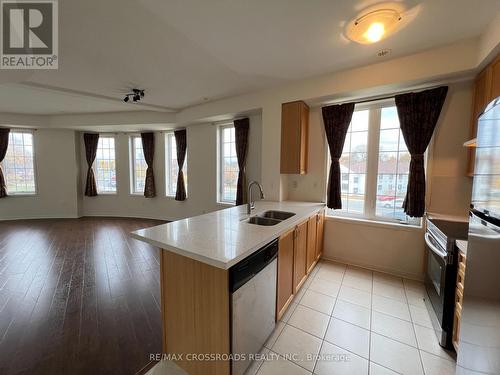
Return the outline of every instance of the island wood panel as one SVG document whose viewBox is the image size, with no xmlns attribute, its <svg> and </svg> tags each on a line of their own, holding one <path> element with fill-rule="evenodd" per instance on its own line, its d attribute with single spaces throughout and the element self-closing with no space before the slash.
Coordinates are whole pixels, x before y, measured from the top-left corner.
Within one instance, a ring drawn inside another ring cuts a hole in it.
<svg viewBox="0 0 500 375">
<path fill-rule="evenodd" d="M 325 211 L 323 208 L 317 215 L 317 226 L 316 231 L 317 229 L 316 242 L 316 262 L 320 258 L 323 252 L 324 244 L 324 227 L 325 215 Z"/>
<path fill-rule="evenodd" d="M 307 255 L 307 230 L 308 222 L 307 220 L 297 226 L 295 230 L 294 251 L 294 295 L 299 290 L 303 283 L 306 279 L 307 275 L 306 269 Z"/>
<path fill-rule="evenodd" d="M 295 230 L 293 229 L 283 234 L 279 239 L 278 263 L 277 272 L 277 298 L 276 319 L 279 321 L 293 298 L 293 277 L 294 269 L 293 271 L 294 257 L 294 236 Z"/>
<path fill-rule="evenodd" d="M 307 254 L 306 258 L 307 260 L 306 269 L 308 273 L 313 269 L 317 259 L 317 250 L 316 252 L 317 244 L 317 226 L 318 216 L 314 216 L 310 217 L 307 223 Z"/>
<path fill-rule="evenodd" d="M 163 317 L 165 343 L 164 352 L 171 354 L 213 354 L 230 355 L 230 324 L 228 271 L 167 251 L 163 251 L 162 260 L 163 305 L 164 309 Z M 190 374 L 210 375 L 230 374 L 230 361 L 188 361 L 184 358 L 176 363 Z"/>
</svg>

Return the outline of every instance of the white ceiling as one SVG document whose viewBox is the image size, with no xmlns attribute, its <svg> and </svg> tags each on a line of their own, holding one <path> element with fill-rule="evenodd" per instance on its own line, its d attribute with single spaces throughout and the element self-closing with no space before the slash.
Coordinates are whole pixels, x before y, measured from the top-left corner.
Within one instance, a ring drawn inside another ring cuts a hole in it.
<svg viewBox="0 0 500 375">
<path fill-rule="evenodd" d="M 163 107 L 155 109 L 179 109 L 206 101 L 248 92 L 311 76 L 376 62 L 380 58 L 375 55 L 383 47 L 393 50 L 390 58 L 480 35 L 500 9 L 500 0 L 415 0 L 397 1 L 416 16 L 411 23 L 394 35 L 377 44 L 369 46 L 348 42 L 342 35 L 344 24 L 377 1 L 333 0 L 87 0 L 59 2 L 59 69 L 55 71 L 36 71 L 21 78 L 37 85 L 0 84 L 0 112 L 43 114 L 101 112 L 142 110 L 146 108 L 118 102 L 131 87 L 146 88 L 146 97 L 143 103 Z"/>
</svg>

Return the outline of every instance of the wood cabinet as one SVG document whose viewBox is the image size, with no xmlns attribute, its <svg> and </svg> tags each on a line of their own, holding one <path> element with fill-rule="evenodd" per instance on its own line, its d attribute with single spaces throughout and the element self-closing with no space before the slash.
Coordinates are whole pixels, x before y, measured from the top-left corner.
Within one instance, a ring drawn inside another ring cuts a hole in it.
<svg viewBox="0 0 500 375">
<path fill-rule="evenodd" d="M 278 260 L 277 275 L 277 302 L 276 315 L 278 320 L 281 318 L 293 298 L 294 293 L 293 280 L 293 276 L 294 272 L 293 268 L 294 260 L 294 244 L 295 228 L 280 236 L 279 241 Z"/>
<path fill-rule="evenodd" d="M 471 119 L 470 132 L 470 139 L 476 138 L 477 132 L 477 123 L 479 117 L 489 103 L 500 95 L 500 56 L 497 56 L 494 61 L 478 74 L 474 82 L 473 98 Z M 471 176 L 474 174 L 475 156 L 475 152 L 474 148 L 468 148 L 468 154 L 467 175 Z"/>
<path fill-rule="evenodd" d="M 304 222 L 296 226 L 295 230 L 294 251 L 293 283 L 294 295 L 298 291 L 306 279 L 307 273 L 306 265 L 307 261 L 307 235 L 308 221 L 304 221 Z"/>
<path fill-rule="evenodd" d="M 308 273 L 313 269 L 317 260 L 317 233 L 318 215 L 310 217 L 307 223 L 307 257 L 306 269 Z"/>
<path fill-rule="evenodd" d="M 491 77 L 490 96 L 491 100 L 492 100 L 500 96 L 500 55 L 496 57 L 496 59 L 491 63 L 490 67 L 491 71 Z"/>
<path fill-rule="evenodd" d="M 307 171 L 307 152 L 309 117 L 309 107 L 302 101 L 296 101 L 282 104 L 281 144 L 281 163 L 280 172 L 283 174 L 305 174 Z"/>
<path fill-rule="evenodd" d="M 325 210 L 323 209 L 317 214 L 316 219 L 317 219 L 316 234 L 316 261 L 318 261 L 321 256 L 323 252 L 324 242 L 324 228 L 325 214 Z"/>
<path fill-rule="evenodd" d="M 323 235 L 324 209 L 318 213 L 313 215 L 284 234 L 279 239 L 278 261 L 277 272 L 277 290 L 276 313 L 276 319 L 279 320 L 286 311 L 294 296 L 299 290 L 307 278 L 308 274 L 313 270 L 322 253 L 323 243 Z"/>
<path fill-rule="evenodd" d="M 461 251 L 459 251 L 458 269 L 456 286 L 455 305 L 452 340 L 452 343 L 456 351 L 458 351 L 460 328 L 461 318 L 463 300 L 464 284 L 466 263 L 466 259 L 465 254 Z"/>
</svg>

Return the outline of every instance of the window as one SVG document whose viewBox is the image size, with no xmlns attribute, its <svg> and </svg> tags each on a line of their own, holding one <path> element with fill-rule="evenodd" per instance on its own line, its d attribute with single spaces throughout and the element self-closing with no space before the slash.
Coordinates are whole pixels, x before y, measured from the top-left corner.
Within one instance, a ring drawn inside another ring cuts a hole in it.
<svg viewBox="0 0 500 375">
<path fill-rule="evenodd" d="M 166 154 L 166 196 L 175 196 L 177 187 L 178 170 L 177 153 L 175 137 L 174 132 L 171 133 L 167 133 L 165 138 L 166 146 L 165 152 Z M 183 168 L 185 185 L 187 191 L 187 158 L 185 159 Z"/>
<path fill-rule="evenodd" d="M 347 133 L 343 151 L 340 160 L 340 165 L 342 176 L 341 194 L 342 198 L 342 210 L 329 210 L 330 215 L 344 215 L 361 217 L 375 220 L 390 221 L 420 225 L 420 219 L 409 218 L 404 212 L 402 206 L 406 193 L 408 180 L 410 156 L 405 144 L 399 125 L 399 121 L 394 101 L 388 101 L 365 105 L 357 106 Z"/>
<path fill-rule="evenodd" d="M 97 189 L 99 194 L 112 194 L 117 192 L 116 175 L 115 143 L 115 138 L 112 136 L 104 136 L 100 135 L 96 154 L 96 158 L 94 162 L 94 168 L 96 176 Z"/>
<path fill-rule="evenodd" d="M 341 175 L 344 182 L 341 189 L 343 210 L 347 212 L 360 214 L 364 212 L 365 190 L 365 186 L 367 162 L 368 129 L 369 117 L 369 110 L 355 111 L 345 139 L 343 152 L 340 161 Z"/>
<path fill-rule="evenodd" d="M 219 201 L 225 203 L 235 203 L 236 199 L 237 185 L 237 181 L 239 170 L 236 153 L 235 140 L 235 130 L 233 125 L 226 125 L 219 128 L 219 136 L 220 140 L 219 151 Z"/>
<path fill-rule="evenodd" d="M 29 131 L 10 130 L 7 152 L 2 164 L 7 187 L 7 193 L 11 195 L 36 194 L 36 189 L 34 165 L 33 133 Z"/>
<path fill-rule="evenodd" d="M 390 183 L 386 184 L 382 183 L 382 191 L 377 193 L 376 202 L 376 216 L 389 219 L 405 221 L 406 217 L 402 207 L 403 202 L 405 197 L 408 180 L 410 156 L 401 132 L 396 107 L 393 106 L 389 107 L 381 108 L 380 121 L 378 163 L 378 176 L 383 178 L 387 176 Z"/>
<path fill-rule="evenodd" d="M 131 167 L 132 171 L 131 174 L 132 178 L 131 187 L 132 194 L 143 194 L 144 192 L 147 165 L 144 157 L 142 145 L 142 141 L 140 136 L 131 136 Z"/>
</svg>

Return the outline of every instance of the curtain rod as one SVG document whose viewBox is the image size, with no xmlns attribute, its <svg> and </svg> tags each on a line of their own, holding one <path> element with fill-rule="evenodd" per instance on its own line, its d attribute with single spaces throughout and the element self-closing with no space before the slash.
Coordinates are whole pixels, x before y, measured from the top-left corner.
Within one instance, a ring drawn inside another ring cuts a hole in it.
<svg viewBox="0 0 500 375">
<path fill-rule="evenodd" d="M 447 84 L 440 84 L 438 85 L 430 86 L 426 87 L 418 88 L 396 92 L 389 95 L 383 96 L 374 96 L 367 98 L 362 98 L 358 100 L 351 100 L 335 102 L 328 103 L 321 105 L 321 107 L 326 106 L 332 105 L 336 105 L 350 103 L 361 104 L 370 102 L 381 101 L 390 99 L 394 99 L 396 95 L 406 94 L 414 92 L 419 92 L 433 89 L 444 86 L 447 86 Z"/>
<path fill-rule="evenodd" d="M 357 101 L 355 101 L 355 104 L 360 104 L 377 101 L 381 101 L 390 99 L 394 99 L 396 94 L 391 95 L 382 97 L 378 97 L 370 99 L 366 99 Z"/>
</svg>

